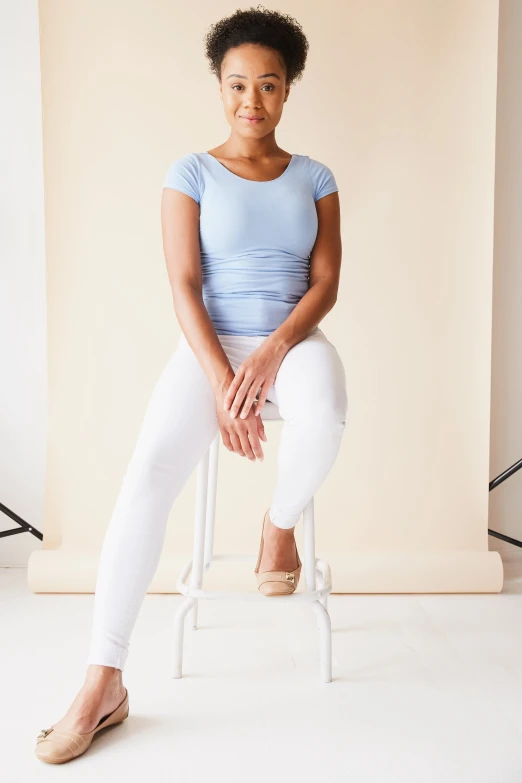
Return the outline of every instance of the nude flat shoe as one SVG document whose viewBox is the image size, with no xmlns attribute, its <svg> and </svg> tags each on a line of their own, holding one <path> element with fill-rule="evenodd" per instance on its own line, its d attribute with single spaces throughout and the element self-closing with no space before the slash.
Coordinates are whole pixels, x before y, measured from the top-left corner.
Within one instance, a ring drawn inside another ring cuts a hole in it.
<svg viewBox="0 0 522 783">
<path fill-rule="evenodd" d="M 89 733 L 81 734 L 70 731 L 57 731 L 52 727 L 41 731 L 37 738 L 35 753 L 38 758 L 43 761 L 56 764 L 66 762 L 84 753 L 90 745 L 95 734 L 102 729 L 109 726 L 123 721 L 129 715 L 129 702 L 127 689 L 125 689 L 125 696 L 122 702 L 108 715 L 102 718 L 96 727 Z"/>
<path fill-rule="evenodd" d="M 259 591 L 263 594 L 267 596 L 287 595 L 293 593 L 296 589 L 298 585 L 302 566 L 296 546 L 296 552 L 298 565 L 296 569 L 292 571 L 268 571 L 259 573 L 258 569 L 262 558 L 264 544 L 263 535 L 265 522 L 269 509 L 264 514 L 260 548 L 257 564 L 254 572 L 256 576 Z"/>
</svg>

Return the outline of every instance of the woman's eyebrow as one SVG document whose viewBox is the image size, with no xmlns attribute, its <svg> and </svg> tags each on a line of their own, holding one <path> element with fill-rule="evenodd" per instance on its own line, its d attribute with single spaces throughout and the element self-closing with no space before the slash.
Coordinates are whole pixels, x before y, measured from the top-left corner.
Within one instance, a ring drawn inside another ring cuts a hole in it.
<svg viewBox="0 0 522 783">
<path fill-rule="evenodd" d="M 279 79 L 281 79 L 279 75 L 275 73 L 267 73 L 257 77 L 258 79 L 265 78 L 271 76 L 275 77 Z M 226 78 L 231 78 L 233 77 L 245 79 L 248 77 L 238 74 L 233 74 L 235 73 L 231 74 Z"/>
</svg>

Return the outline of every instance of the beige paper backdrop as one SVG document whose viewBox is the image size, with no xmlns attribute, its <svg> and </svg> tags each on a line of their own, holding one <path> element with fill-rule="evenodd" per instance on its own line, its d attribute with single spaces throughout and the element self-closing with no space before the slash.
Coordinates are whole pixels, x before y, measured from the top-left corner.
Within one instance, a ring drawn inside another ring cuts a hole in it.
<svg viewBox="0 0 522 783">
<path fill-rule="evenodd" d="M 320 325 L 341 353 L 347 371 L 349 406 L 347 430 L 337 463 L 316 496 L 317 555 L 331 562 L 334 592 L 499 592 L 503 576 L 499 554 L 487 550 L 495 113 L 498 7 L 496 0 L 409 0 L 312 3 L 282 2 L 276 7 L 297 17 L 311 43 L 305 78 L 292 89 L 276 136 L 282 148 L 318 159 L 332 167 L 339 185 L 342 210 L 343 268 L 338 304 Z M 207 150 L 229 137 L 216 84 L 204 57 L 202 39 L 208 25 L 236 10 L 232 3 L 130 2 L 40 0 L 48 287 L 49 423 L 44 548 L 30 557 L 28 575 L 32 591 L 93 592 L 99 551 L 152 389 L 181 332 L 173 308 L 161 245 L 160 204 L 163 177 L 171 161 L 187 152 Z M 274 490 L 280 423 L 267 423 L 266 462 L 256 465 L 221 448 L 215 552 L 253 552 L 253 564 L 210 569 L 205 585 L 251 589 L 262 518 Z M 175 591 L 175 580 L 191 553 L 196 475 L 195 471 L 172 508 L 161 562 L 148 592 Z"/>
</svg>

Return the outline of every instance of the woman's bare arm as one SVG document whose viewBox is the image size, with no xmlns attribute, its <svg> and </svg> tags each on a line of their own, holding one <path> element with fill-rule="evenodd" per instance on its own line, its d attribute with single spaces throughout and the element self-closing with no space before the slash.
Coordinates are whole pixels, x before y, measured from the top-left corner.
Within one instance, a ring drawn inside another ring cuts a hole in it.
<svg viewBox="0 0 522 783">
<path fill-rule="evenodd" d="M 200 207 L 191 197 L 174 189 L 165 187 L 163 191 L 161 206 L 161 215 L 163 247 L 176 315 L 187 340 L 208 377 L 215 393 L 225 393 L 234 377 L 233 370 L 217 336 L 214 326 L 204 304 L 202 296 L 202 279 L 199 236 Z"/>
<path fill-rule="evenodd" d="M 202 277 L 199 234 L 200 208 L 196 201 L 186 194 L 166 186 L 163 190 L 161 209 L 163 246 L 172 293 L 175 311 L 186 339 L 211 382 L 215 397 L 218 422 L 224 444 L 228 450 L 253 460 L 264 459 L 260 439 L 267 441 L 261 416 L 255 416 L 253 410 L 247 419 L 237 421 L 224 407 L 224 398 L 235 375 L 209 316 L 202 297 Z"/>
<path fill-rule="evenodd" d="M 337 191 L 320 198 L 316 203 L 318 219 L 318 231 L 315 243 L 311 253 L 309 277 L 309 288 L 286 319 L 270 335 L 265 342 L 275 353 L 284 355 L 296 344 L 307 337 L 323 319 L 336 303 L 340 277 L 342 254 L 340 200 Z M 264 402 L 264 397 L 260 397 L 260 402 Z"/>
</svg>

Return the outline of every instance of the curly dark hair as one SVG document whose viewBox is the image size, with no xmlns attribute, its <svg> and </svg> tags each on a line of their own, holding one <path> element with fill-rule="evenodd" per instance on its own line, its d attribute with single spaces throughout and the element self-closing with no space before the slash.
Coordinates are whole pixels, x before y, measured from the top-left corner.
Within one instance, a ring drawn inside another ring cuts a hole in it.
<svg viewBox="0 0 522 783">
<path fill-rule="evenodd" d="M 210 70 L 221 82 L 221 66 L 226 53 L 229 49 L 244 44 L 258 44 L 277 51 L 281 56 L 285 64 L 287 82 L 291 84 L 300 79 L 305 65 L 309 45 L 300 25 L 292 16 L 267 9 L 261 5 L 244 10 L 239 9 L 230 16 L 222 19 L 211 26 L 204 38 L 206 56 L 210 62 Z"/>
</svg>

